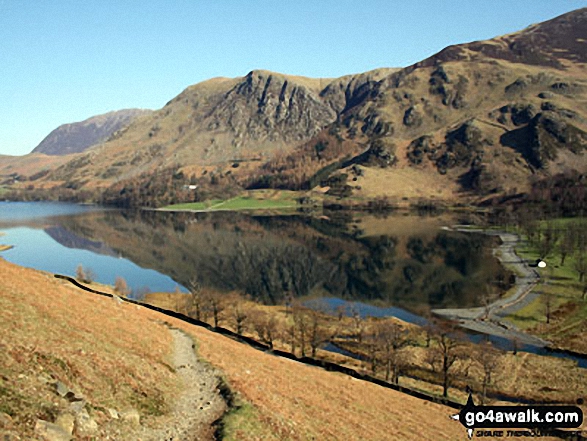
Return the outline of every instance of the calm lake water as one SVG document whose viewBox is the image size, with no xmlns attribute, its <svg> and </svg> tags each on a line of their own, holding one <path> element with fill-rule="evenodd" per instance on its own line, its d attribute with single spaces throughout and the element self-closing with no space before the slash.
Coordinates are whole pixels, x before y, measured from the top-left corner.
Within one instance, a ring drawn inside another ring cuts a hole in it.
<svg viewBox="0 0 587 441">
<path fill-rule="evenodd" d="M 0 242 L 15 246 L 1 255 L 7 260 L 21 265 L 73 276 L 78 265 L 90 268 L 100 283 L 113 284 L 117 276 L 124 277 L 135 292 L 145 288 L 153 292 L 181 290 L 193 280 L 216 290 L 245 292 L 257 300 L 270 304 L 282 303 L 286 298 L 327 299 L 334 309 L 341 300 L 361 303 L 361 313 L 365 315 L 396 315 L 415 322 L 432 308 L 477 306 L 481 301 L 479 286 L 490 286 L 496 292 L 508 276 L 491 254 L 494 239 L 479 235 L 443 231 L 440 227 L 459 221 L 450 217 L 426 217 L 396 215 L 385 218 L 372 217 L 328 219 L 317 219 L 300 216 L 252 216 L 236 213 L 178 213 L 106 210 L 94 207 L 52 203 L 16 203 L 0 202 L 0 230 L 5 233 Z"/>
<path fill-rule="evenodd" d="M 113 284 L 117 276 L 123 276 L 135 293 L 184 291 L 190 280 L 196 280 L 205 287 L 227 292 L 237 290 L 265 303 L 274 305 L 297 297 L 310 306 L 334 312 L 342 307 L 347 315 L 357 313 L 363 316 L 395 316 L 410 323 L 424 324 L 432 308 L 481 306 L 483 295 L 497 295 L 506 285 L 509 275 L 491 254 L 496 239 L 483 235 L 444 231 L 442 227 L 464 221 L 452 216 L 435 217 L 395 214 L 385 218 L 369 216 L 314 219 L 302 216 L 252 216 L 236 213 L 181 213 L 107 210 L 97 207 L 52 203 L 0 202 L 0 244 L 9 244 L 15 247 L 0 254 L 6 260 L 27 267 L 73 276 L 78 265 L 93 270 L 99 283 Z M 528 346 L 520 350 L 575 359 L 563 354 L 549 354 L 542 348 Z M 493 336 L 490 340 L 499 347 L 510 349 L 511 343 Z M 587 367 L 587 359 L 577 358 L 580 367 Z M 471 340 L 476 341 L 486 337 L 470 334 Z"/>
</svg>

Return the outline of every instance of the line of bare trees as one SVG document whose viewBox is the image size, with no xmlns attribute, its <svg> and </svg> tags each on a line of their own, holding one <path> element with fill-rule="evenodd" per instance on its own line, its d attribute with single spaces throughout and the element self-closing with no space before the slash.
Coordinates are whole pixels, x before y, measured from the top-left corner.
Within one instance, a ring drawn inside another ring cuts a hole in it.
<svg viewBox="0 0 587 441">
<path fill-rule="evenodd" d="M 309 308 L 294 300 L 290 300 L 280 314 L 236 293 L 223 293 L 203 288 L 194 278 L 189 285 L 189 295 L 184 312 L 197 320 L 206 321 L 216 326 L 230 326 L 238 335 L 248 333 L 273 349 L 278 341 L 296 355 L 318 357 L 318 351 L 325 343 L 333 341 L 345 334 L 365 355 L 364 361 L 373 375 L 379 375 L 387 381 L 398 384 L 401 377 L 415 370 L 429 368 L 428 372 L 434 376 L 442 387 L 442 396 L 447 397 L 455 381 L 473 383 L 484 401 L 489 387 L 493 385 L 500 361 L 499 352 L 488 344 L 476 346 L 464 343 L 465 339 L 454 323 L 432 320 L 426 328 L 417 330 L 388 319 L 367 320 L 352 306 L 346 310 L 330 311 L 325 305 Z M 413 347 L 420 347 L 425 353 L 418 358 L 414 357 Z M 469 375 L 470 368 L 476 371 L 475 377 Z"/>
</svg>

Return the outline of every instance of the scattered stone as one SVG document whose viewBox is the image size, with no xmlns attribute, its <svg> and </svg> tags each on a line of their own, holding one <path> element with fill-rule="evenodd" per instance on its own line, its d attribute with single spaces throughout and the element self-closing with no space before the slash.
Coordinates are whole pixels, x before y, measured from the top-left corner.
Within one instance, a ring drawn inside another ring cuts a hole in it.
<svg viewBox="0 0 587 441">
<path fill-rule="evenodd" d="M 89 435 L 94 434 L 98 430 L 98 426 L 95 420 L 90 416 L 84 407 L 75 417 L 75 428 L 76 434 Z"/>
<path fill-rule="evenodd" d="M 118 296 L 117 295 L 113 295 L 113 297 L 112 297 L 118 305 L 122 304 L 123 303 L 122 299 Z"/>
<path fill-rule="evenodd" d="M 113 419 L 118 419 L 120 418 L 119 414 L 116 410 L 111 408 L 108 408 L 106 409 L 109 416 Z"/>
<path fill-rule="evenodd" d="M 59 415 L 58 415 L 54 423 L 64 429 L 67 433 L 72 434 L 74 429 L 75 422 L 75 418 L 72 414 L 68 413 L 63 413 Z"/>
<path fill-rule="evenodd" d="M 72 438 L 72 436 L 60 426 L 43 420 L 37 420 L 35 427 L 35 432 L 42 440 L 47 441 L 70 441 Z"/>
<path fill-rule="evenodd" d="M 0 428 L 8 429 L 12 427 L 12 420 L 11 416 L 3 412 L 0 412 Z"/>
<path fill-rule="evenodd" d="M 538 97 L 542 99 L 549 99 L 554 97 L 554 94 L 550 92 L 542 92 L 538 94 Z"/>
<path fill-rule="evenodd" d="M 120 413 L 120 418 L 125 422 L 133 426 L 138 427 L 140 424 L 140 416 L 139 412 L 135 409 L 128 409 Z"/>
<path fill-rule="evenodd" d="M 55 386 L 56 392 L 59 396 L 64 397 L 69 393 L 71 392 L 69 388 L 63 383 L 59 381 L 58 381 L 53 384 L 54 388 Z"/>
<path fill-rule="evenodd" d="M 84 409 L 86 404 L 85 400 L 81 400 L 79 401 L 75 401 L 70 403 L 69 408 L 71 412 L 75 415 L 79 413 Z"/>
<path fill-rule="evenodd" d="M 2 432 L 2 437 L 3 435 L 2 441 L 21 441 L 20 435 L 19 437 L 18 434 L 14 432 Z"/>
</svg>

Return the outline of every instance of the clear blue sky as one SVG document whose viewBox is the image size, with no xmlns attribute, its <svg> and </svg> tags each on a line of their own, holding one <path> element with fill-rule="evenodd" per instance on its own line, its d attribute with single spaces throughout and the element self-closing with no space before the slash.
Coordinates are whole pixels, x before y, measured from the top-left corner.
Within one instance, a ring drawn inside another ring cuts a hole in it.
<svg viewBox="0 0 587 441">
<path fill-rule="evenodd" d="M 126 0 L 0 0 L 0 154 L 20 155 L 30 152 L 51 130 L 64 123 L 79 121 L 107 111 L 133 107 L 158 109 L 189 85 L 217 76 L 237 77 L 257 68 L 311 77 L 334 77 L 381 67 L 400 67 L 410 65 L 452 44 L 484 39 L 519 30 L 529 25 L 587 5 L 587 0 L 403 0 L 190 0 L 178 1 Z"/>
</svg>

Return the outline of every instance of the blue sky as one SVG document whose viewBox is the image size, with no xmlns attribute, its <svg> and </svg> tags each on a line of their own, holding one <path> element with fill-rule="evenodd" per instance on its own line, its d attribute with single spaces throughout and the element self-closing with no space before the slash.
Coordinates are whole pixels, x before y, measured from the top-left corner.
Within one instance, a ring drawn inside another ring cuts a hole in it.
<svg viewBox="0 0 587 441">
<path fill-rule="evenodd" d="M 421 0 L 354 0 L 186 0 L 182 1 L 120 0 L 83 1 L 77 0 L 0 0 L 0 154 L 19 155 L 28 153 L 52 130 L 61 124 L 78 121 L 107 111 L 133 107 L 158 109 L 189 85 L 215 76 L 236 77 L 258 68 L 298 75 L 317 77 L 334 77 L 381 67 L 402 67 L 417 62 L 449 45 L 487 38 L 519 30 L 529 25 L 587 5 L 587 1 L 563 0 Z"/>
</svg>

